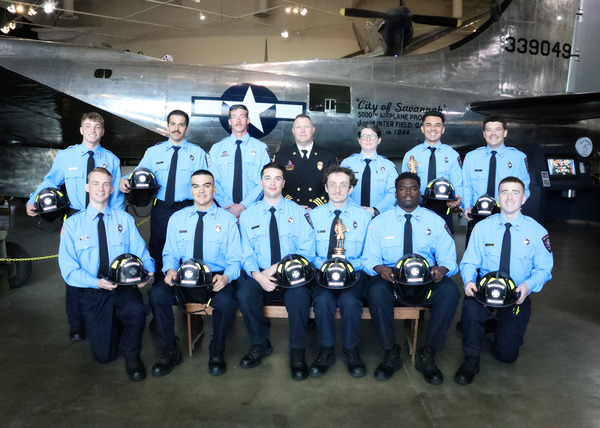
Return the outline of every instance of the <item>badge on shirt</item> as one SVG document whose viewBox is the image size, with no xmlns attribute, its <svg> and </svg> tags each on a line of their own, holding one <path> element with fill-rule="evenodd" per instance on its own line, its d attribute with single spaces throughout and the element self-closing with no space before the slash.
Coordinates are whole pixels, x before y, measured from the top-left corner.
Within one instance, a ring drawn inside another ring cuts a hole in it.
<svg viewBox="0 0 600 428">
<path fill-rule="evenodd" d="M 530 239 L 526 237 L 525 239 L 524 237 L 524 246 L 527 247 L 530 245 Z"/>
<path fill-rule="evenodd" d="M 383 165 L 380 169 L 382 173 L 385 172 L 385 168 Z"/>
<path fill-rule="evenodd" d="M 357 229 L 358 227 L 358 225 L 356 221 L 354 221 L 353 224 L 354 229 Z"/>
<path fill-rule="evenodd" d="M 431 229 L 427 228 L 425 232 L 427 236 L 430 236 L 431 234 Z"/>
<path fill-rule="evenodd" d="M 288 162 L 285 166 L 285 169 L 289 171 L 295 170 L 294 169 L 295 165 L 293 164 L 291 160 L 288 160 Z"/>
<path fill-rule="evenodd" d="M 548 251 L 548 252 L 552 253 L 550 240 L 549 235 L 545 235 L 542 239 L 543 242 L 545 247 Z"/>
<path fill-rule="evenodd" d="M 192 161 L 194 161 L 194 156 L 190 154 L 190 161 L 194 162 Z"/>
<path fill-rule="evenodd" d="M 224 151 L 221 153 L 221 157 L 227 157 L 229 156 L 227 151 Z"/>
<path fill-rule="evenodd" d="M 121 224 L 118 224 L 118 230 L 120 234 L 123 230 L 123 228 Z"/>
<path fill-rule="evenodd" d="M 221 231 L 221 226 L 220 224 L 216 224 L 215 227 L 215 229 L 217 233 Z"/>
<path fill-rule="evenodd" d="M 108 164 L 104 163 L 102 164 L 102 168 L 103 168 L 107 169 L 107 165 Z"/>
<path fill-rule="evenodd" d="M 257 150 L 253 149 L 251 151 L 251 156 L 255 156 L 256 155 L 256 151 Z"/>
<path fill-rule="evenodd" d="M 449 161 L 448 157 L 446 156 L 445 158 L 445 162 L 448 163 Z"/>
<path fill-rule="evenodd" d="M 292 216 L 289 216 L 288 218 L 288 222 L 291 224 L 295 223 L 294 222 L 294 220 Z"/>
<path fill-rule="evenodd" d="M 317 164 L 317 168 L 318 170 L 322 170 L 323 168 L 323 162 L 319 161 Z"/>
<path fill-rule="evenodd" d="M 509 169 L 512 168 L 512 163 L 510 162 L 508 162 L 508 167 Z"/>
</svg>

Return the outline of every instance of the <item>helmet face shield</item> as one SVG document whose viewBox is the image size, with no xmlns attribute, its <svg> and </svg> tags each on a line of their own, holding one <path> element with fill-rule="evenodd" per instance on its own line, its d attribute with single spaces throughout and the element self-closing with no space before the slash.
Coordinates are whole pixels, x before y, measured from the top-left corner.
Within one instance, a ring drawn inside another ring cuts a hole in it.
<svg viewBox="0 0 600 428">
<path fill-rule="evenodd" d="M 276 269 L 275 278 L 278 285 L 283 288 L 294 288 L 302 286 L 312 281 L 315 275 L 315 270 L 305 257 L 297 254 L 292 254 L 283 258 L 278 264 Z"/>
<path fill-rule="evenodd" d="M 319 271 L 316 272 L 316 282 L 321 286 L 325 288 L 337 290 L 349 288 L 356 284 L 360 278 L 360 272 L 355 271 L 354 268 L 350 262 L 343 258 L 336 257 L 327 260 L 323 263 Z"/>
<path fill-rule="evenodd" d="M 516 302 L 518 298 L 516 291 L 516 286 L 511 277 L 499 271 L 490 272 L 482 277 L 478 282 L 475 297 L 478 302 L 486 306 L 494 308 L 500 308 L 513 306 Z"/>
<path fill-rule="evenodd" d="M 148 273 L 145 269 L 141 260 L 135 255 L 128 253 L 124 253 L 113 260 L 110 265 L 106 279 L 118 285 L 129 285 L 136 286 L 148 279 Z"/>
<path fill-rule="evenodd" d="M 199 259 L 191 258 L 181 264 L 177 272 L 177 276 L 174 283 L 178 286 L 185 287 L 212 287 L 212 273 L 209 266 L 206 263 Z"/>
<path fill-rule="evenodd" d="M 425 258 L 418 254 L 409 254 L 402 257 L 397 263 L 394 268 L 395 291 L 398 298 L 402 303 L 411 306 L 419 306 L 425 303 L 430 296 L 431 291 L 433 284 L 433 277 L 431 273 L 429 264 Z"/>
</svg>

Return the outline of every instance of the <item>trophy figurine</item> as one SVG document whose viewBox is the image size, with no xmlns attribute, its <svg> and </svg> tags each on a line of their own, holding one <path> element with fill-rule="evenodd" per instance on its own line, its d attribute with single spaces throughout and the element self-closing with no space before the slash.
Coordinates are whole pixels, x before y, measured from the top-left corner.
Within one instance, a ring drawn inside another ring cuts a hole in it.
<svg viewBox="0 0 600 428">
<path fill-rule="evenodd" d="M 345 258 L 344 254 L 346 249 L 343 248 L 345 236 L 344 232 L 349 231 L 342 222 L 342 220 L 338 218 L 334 227 L 335 236 L 337 241 L 336 245 L 332 253 L 332 257 L 338 257 Z"/>
<path fill-rule="evenodd" d="M 415 160 L 413 155 L 411 155 L 409 160 L 407 164 L 409 171 L 409 172 L 417 174 L 417 167 L 422 166 Z"/>
</svg>

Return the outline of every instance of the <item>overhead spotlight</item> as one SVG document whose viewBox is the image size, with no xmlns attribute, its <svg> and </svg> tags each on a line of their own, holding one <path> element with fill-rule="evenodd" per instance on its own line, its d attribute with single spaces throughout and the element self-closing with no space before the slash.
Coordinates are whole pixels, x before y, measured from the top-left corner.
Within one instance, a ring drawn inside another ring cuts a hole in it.
<svg viewBox="0 0 600 428">
<path fill-rule="evenodd" d="M 294 14 L 298 14 L 299 13 L 299 9 L 297 6 L 292 9 L 292 10 Z"/>
<path fill-rule="evenodd" d="M 11 3 L 7 8 L 7 11 L 14 14 L 15 12 L 16 14 L 16 9 L 15 5 Z"/>
<path fill-rule="evenodd" d="M 200 13 L 199 18 L 199 19 L 203 21 L 204 19 L 205 21 L 206 17 L 203 13 Z"/>
<path fill-rule="evenodd" d="M 28 15 L 33 16 L 34 16 L 38 13 L 37 12 L 34 7 L 29 7 L 28 11 Z"/>
<path fill-rule="evenodd" d="M 52 13 L 55 9 L 55 3 L 51 1 L 46 1 L 43 6 L 45 14 L 46 13 Z"/>
<path fill-rule="evenodd" d="M 195 3 L 199 3 L 202 1 L 200 0 L 194 0 Z"/>
<path fill-rule="evenodd" d="M 289 13 L 287 14 L 291 13 L 292 9 L 292 7 L 291 6 L 287 6 L 285 9 L 286 13 Z M 10 6 L 13 6 L 13 10 L 14 8 L 14 6 L 12 5 Z M 14 14 L 14 11 L 13 12 Z"/>
<path fill-rule="evenodd" d="M 25 12 L 25 9 L 23 5 L 22 4 L 18 4 L 16 7 L 16 12 L 21 14 Z"/>
<path fill-rule="evenodd" d="M 1 33 L 8 34 L 10 31 L 10 29 L 7 25 L 3 27 L 0 30 L 1 31 L 3 32 Z"/>
<path fill-rule="evenodd" d="M 557 16 L 557 20 L 560 21 L 562 20 L 562 16 L 558 15 L 560 16 Z"/>
<path fill-rule="evenodd" d="M 304 16 L 306 15 L 308 11 L 307 10 L 306 8 L 302 8 L 300 12 L 301 15 Z"/>
<path fill-rule="evenodd" d="M 13 22 L 10 22 L 8 25 L 8 27 L 12 30 L 16 29 L 16 24 L 13 20 Z"/>
<path fill-rule="evenodd" d="M 289 36 L 289 34 L 287 30 L 285 30 L 282 32 L 281 33 L 282 38 L 288 38 Z"/>
</svg>

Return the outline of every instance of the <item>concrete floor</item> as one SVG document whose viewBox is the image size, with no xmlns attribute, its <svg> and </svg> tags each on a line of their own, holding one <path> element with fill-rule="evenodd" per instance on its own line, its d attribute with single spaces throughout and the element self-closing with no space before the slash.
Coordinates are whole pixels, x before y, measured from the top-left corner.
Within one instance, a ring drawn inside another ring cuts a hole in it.
<svg viewBox="0 0 600 428">
<path fill-rule="evenodd" d="M 92 360 L 88 342 L 70 343 L 64 308 L 64 285 L 55 259 L 34 262 L 32 277 L 25 287 L 0 294 L 0 426 L 5 427 L 168 427 L 172 426 L 251 427 L 407 426 L 414 427 L 600 427 L 600 334 L 600 291 L 593 273 L 600 254 L 600 226 L 557 222 L 548 225 L 555 254 L 554 277 L 541 293 L 534 296 L 532 318 L 519 359 L 515 364 L 507 365 L 495 361 L 487 349 L 482 358 L 482 370 L 471 386 L 457 386 L 452 380 L 462 358 L 460 335 L 453 329 L 449 332 L 446 347 L 436 359 L 446 379 L 442 386 L 433 386 L 426 383 L 410 362 L 401 321 L 397 329 L 398 339 L 403 345 L 404 367 L 388 382 L 373 380 L 372 373 L 382 357 L 372 322 L 363 322 L 361 354 L 367 366 L 368 377 L 353 380 L 346 372 L 339 345 L 337 349 L 338 362 L 325 377 L 296 383 L 289 377 L 286 320 L 273 320 L 271 340 L 275 349 L 262 365 L 250 370 L 239 369 L 238 362 L 249 346 L 243 320 L 237 319 L 226 350 L 228 372 L 219 378 L 208 375 L 206 343 L 165 378 L 150 377 L 136 384 L 127 380 L 122 357 L 104 366 Z M 8 240 L 19 242 L 34 256 L 57 254 L 59 234 L 37 231 L 35 220 L 25 217 L 23 202 L 16 201 L 10 210 L 0 210 L 0 229 L 9 229 Z M 146 329 L 142 357 L 149 371 L 158 356 L 155 338 Z M 318 345 L 313 330 L 307 357 L 309 364 L 316 356 Z M 464 241 L 464 227 L 458 227 L 457 239 L 460 254 Z M 178 316 L 178 333 L 185 345 L 184 321 Z M 143 236 L 148 237 L 148 223 L 140 226 Z M 205 320 L 209 333 L 211 320 Z"/>
</svg>

